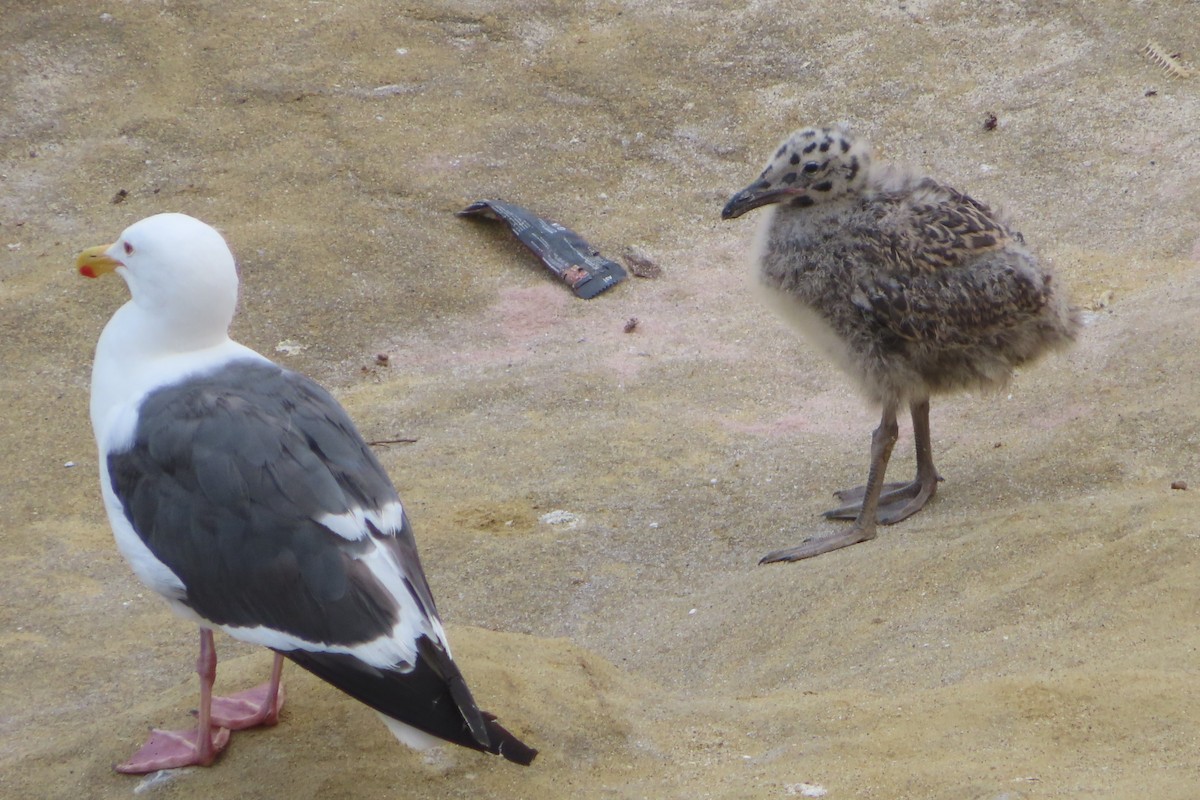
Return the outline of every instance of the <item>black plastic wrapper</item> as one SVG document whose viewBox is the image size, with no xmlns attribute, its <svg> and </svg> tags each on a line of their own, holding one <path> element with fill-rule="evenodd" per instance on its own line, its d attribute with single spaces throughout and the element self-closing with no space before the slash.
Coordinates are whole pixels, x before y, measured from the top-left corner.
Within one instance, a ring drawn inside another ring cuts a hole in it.
<svg viewBox="0 0 1200 800">
<path fill-rule="evenodd" d="M 461 216 L 478 216 L 506 222 L 520 241 L 537 255 L 552 272 L 566 283 L 579 298 L 590 299 L 626 278 L 627 274 L 623 267 L 601 255 L 577 233 L 559 224 L 537 216 L 523 207 L 497 200 L 480 200 L 457 213 Z"/>
</svg>

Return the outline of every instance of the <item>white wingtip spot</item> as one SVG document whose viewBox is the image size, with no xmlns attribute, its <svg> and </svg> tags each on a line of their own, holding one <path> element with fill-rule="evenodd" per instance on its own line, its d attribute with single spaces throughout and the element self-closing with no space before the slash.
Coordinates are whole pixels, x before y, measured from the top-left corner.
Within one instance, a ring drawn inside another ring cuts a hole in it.
<svg viewBox="0 0 1200 800">
<path fill-rule="evenodd" d="M 379 509 L 370 509 L 354 508 L 343 514 L 326 514 L 316 519 L 317 522 L 348 541 L 358 541 L 366 537 L 369 533 L 367 525 L 368 521 L 382 533 L 392 533 L 400 530 L 403 524 L 404 514 L 402 504 L 396 500 L 385 504 Z"/>
</svg>

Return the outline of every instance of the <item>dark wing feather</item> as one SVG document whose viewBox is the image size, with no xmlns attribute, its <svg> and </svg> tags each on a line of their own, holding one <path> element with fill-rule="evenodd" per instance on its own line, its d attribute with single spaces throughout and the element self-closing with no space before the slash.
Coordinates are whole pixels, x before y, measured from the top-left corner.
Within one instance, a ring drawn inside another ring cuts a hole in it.
<svg viewBox="0 0 1200 800">
<path fill-rule="evenodd" d="M 500 755 L 518 764 L 528 765 L 538 752 L 520 741 L 496 721 L 493 715 L 478 711 L 459 670 L 441 648 L 423 636 L 418 642 L 419 658 L 415 668 L 407 672 L 376 669 L 349 655 L 303 651 L 296 651 L 286 654 L 297 664 L 379 712 L 446 740 L 470 748 Z M 475 713 L 469 718 L 457 710 L 470 707 Z"/>
<path fill-rule="evenodd" d="M 243 627 L 265 626 L 309 641 L 349 645 L 379 637 L 396 623 L 396 603 L 354 555 L 375 544 L 397 548 L 410 565 L 414 590 L 431 614 L 436 612 L 408 529 L 359 541 L 346 540 L 315 521 L 326 514 L 341 514 L 353 507 L 376 509 L 399 500 L 388 478 L 338 403 L 314 382 L 270 364 L 245 362 L 150 393 L 142 405 L 132 448 L 108 456 L 110 480 L 132 526 L 153 553 L 182 580 L 186 588 L 185 604 L 215 624 Z"/>
<path fill-rule="evenodd" d="M 1004 249 L 1012 242 L 1024 242 L 1020 234 L 1009 230 L 988 206 L 963 193 L 929 178 L 924 178 L 910 189 L 892 194 L 885 193 L 878 197 L 877 235 L 896 266 L 919 274 L 963 267 Z"/>
<path fill-rule="evenodd" d="M 349 540 L 316 521 L 354 509 L 375 510 L 400 501 L 387 476 L 339 404 L 313 381 L 268 363 L 240 362 L 210 374 L 156 390 L 143 401 L 132 447 L 107 457 L 111 482 L 131 524 L 150 550 L 184 582 L 186 594 L 180 600 L 210 622 L 235 627 L 264 626 L 315 644 L 351 647 L 391 635 L 399 612 L 398 603 L 357 556 L 376 546 L 390 549 L 417 608 L 431 619 L 438 615 L 406 517 L 397 531 L 381 531 L 369 521 L 363 539 Z M 379 670 L 351 654 L 325 652 L 319 647 L 285 651 L 293 661 L 375 709 L 433 735 L 526 764 L 536 755 L 477 707 L 456 665 L 442 647 L 424 635 L 418 637 L 416 662 Z"/>
<path fill-rule="evenodd" d="M 986 205 L 926 177 L 913 191 L 879 198 L 880 217 L 857 239 L 863 252 L 856 255 L 865 262 L 889 267 L 859 274 L 852 301 L 885 334 L 880 341 L 917 342 L 940 346 L 968 345 L 1037 316 L 1051 296 L 1050 280 L 1022 245 L 1022 238 L 999 221 Z"/>
</svg>

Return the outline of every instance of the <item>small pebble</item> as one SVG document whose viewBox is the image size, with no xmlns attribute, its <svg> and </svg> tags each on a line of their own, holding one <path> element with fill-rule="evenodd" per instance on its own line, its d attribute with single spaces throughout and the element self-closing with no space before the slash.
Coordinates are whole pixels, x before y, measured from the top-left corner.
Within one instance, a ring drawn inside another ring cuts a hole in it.
<svg viewBox="0 0 1200 800">
<path fill-rule="evenodd" d="M 634 276 L 641 278 L 659 278 L 662 274 L 662 269 L 652 257 L 642 249 L 636 246 L 628 246 L 620 256 Z"/>
<path fill-rule="evenodd" d="M 1090 310 L 1100 310 L 1112 305 L 1115 295 L 1114 291 L 1110 289 L 1099 294 L 1092 302 L 1090 306 Z"/>
<path fill-rule="evenodd" d="M 189 770 L 173 769 L 164 769 L 153 773 L 145 777 L 133 788 L 133 795 L 141 795 L 158 789 L 174 781 L 180 777 L 191 771 Z"/>
<path fill-rule="evenodd" d="M 1187 490 L 1188 486 L 1187 482 L 1180 480 L 1172 482 L 1170 488 L 1174 490 Z"/>
<path fill-rule="evenodd" d="M 579 516 L 571 512 L 563 510 L 555 510 L 540 516 L 538 520 L 544 524 L 555 525 L 563 525 L 572 529 L 579 521 Z"/>
<path fill-rule="evenodd" d="M 639 319 L 636 317 L 630 317 L 624 325 L 623 329 L 625 333 L 633 333 L 639 324 Z"/>
<path fill-rule="evenodd" d="M 375 357 L 375 364 L 378 366 L 389 366 L 390 356 L 386 353 L 378 353 Z"/>
</svg>

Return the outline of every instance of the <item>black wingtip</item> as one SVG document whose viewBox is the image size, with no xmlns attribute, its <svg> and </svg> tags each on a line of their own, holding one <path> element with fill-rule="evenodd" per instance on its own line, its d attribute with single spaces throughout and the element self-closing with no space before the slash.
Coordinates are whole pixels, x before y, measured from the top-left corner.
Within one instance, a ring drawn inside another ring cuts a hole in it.
<svg viewBox="0 0 1200 800">
<path fill-rule="evenodd" d="M 496 722 L 494 716 L 480 711 L 475 704 L 456 666 L 444 655 L 439 658 L 420 657 L 408 672 L 376 669 L 349 654 L 323 653 L 296 650 L 283 653 L 302 667 L 388 717 L 458 745 L 499 755 L 517 764 L 528 765 L 537 753 Z M 423 636 L 417 650 L 436 656 Z"/>
<path fill-rule="evenodd" d="M 491 743 L 488 751 L 501 756 L 507 760 L 523 766 L 528 766 L 538 754 L 538 750 L 526 745 L 496 721 L 495 716 L 485 712 L 483 714 Z"/>
</svg>

